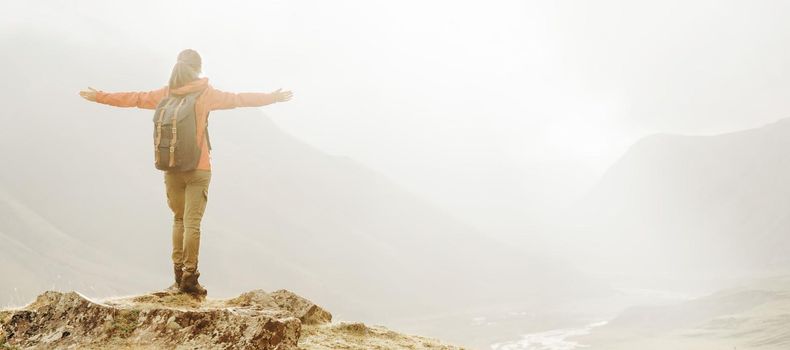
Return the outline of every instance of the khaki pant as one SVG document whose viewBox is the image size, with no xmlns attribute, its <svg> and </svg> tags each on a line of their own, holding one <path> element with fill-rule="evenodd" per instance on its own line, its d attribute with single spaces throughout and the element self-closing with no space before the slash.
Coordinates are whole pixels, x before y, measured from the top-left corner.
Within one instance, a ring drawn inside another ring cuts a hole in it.
<svg viewBox="0 0 790 350">
<path fill-rule="evenodd" d="M 208 198 L 208 191 L 211 175 L 211 170 L 198 170 L 183 172 L 165 172 L 164 179 L 169 206 L 174 214 L 174 219 L 172 231 L 172 240 L 173 244 L 172 259 L 175 265 L 183 265 L 185 270 L 193 272 L 197 270 L 200 240 L 200 226 Z"/>
</svg>

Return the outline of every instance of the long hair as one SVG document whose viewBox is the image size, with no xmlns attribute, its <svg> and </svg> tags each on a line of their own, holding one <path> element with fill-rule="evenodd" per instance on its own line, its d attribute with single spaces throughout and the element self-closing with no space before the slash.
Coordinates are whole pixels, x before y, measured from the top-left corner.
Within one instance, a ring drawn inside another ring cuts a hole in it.
<svg viewBox="0 0 790 350">
<path fill-rule="evenodd" d="M 200 55 L 194 50 L 190 49 L 186 49 L 179 53 L 177 61 L 173 68 L 169 82 L 169 89 L 176 89 L 188 83 L 197 79 L 201 71 L 201 66 L 202 64 Z"/>
</svg>

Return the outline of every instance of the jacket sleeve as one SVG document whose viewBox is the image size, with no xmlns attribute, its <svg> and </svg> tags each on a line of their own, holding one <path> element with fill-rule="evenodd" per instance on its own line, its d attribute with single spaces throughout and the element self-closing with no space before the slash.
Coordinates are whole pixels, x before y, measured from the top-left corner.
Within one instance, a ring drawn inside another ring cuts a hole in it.
<svg viewBox="0 0 790 350">
<path fill-rule="evenodd" d="M 158 104 L 167 94 L 168 90 L 167 86 L 159 89 L 146 92 L 123 92 L 111 93 L 100 91 L 96 93 L 96 102 L 119 107 L 136 107 L 146 109 L 155 109 Z"/>
<path fill-rule="evenodd" d="M 238 107 L 256 107 L 271 104 L 276 102 L 274 95 L 266 93 L 236 93 L 226 92 L 212 88 L 208 89 L 206 98 L 207 100 L 209 110 L 226 109 L 230 109 Z"/>
</svg>

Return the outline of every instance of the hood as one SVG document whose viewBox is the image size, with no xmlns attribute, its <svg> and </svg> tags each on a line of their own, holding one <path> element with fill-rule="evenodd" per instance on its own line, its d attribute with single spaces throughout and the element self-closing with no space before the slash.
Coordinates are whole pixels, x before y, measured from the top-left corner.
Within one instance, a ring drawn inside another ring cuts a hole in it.
<svg viewBox="0 0 790 350">
<path fill-rule="evenodd" d="M 208 87 L 208 78 L 201 78 L 190 82 L 176 89 L 172 89 L 169 93 L 176 95 L 184 95 L 203 90 Z"/>
</svg>

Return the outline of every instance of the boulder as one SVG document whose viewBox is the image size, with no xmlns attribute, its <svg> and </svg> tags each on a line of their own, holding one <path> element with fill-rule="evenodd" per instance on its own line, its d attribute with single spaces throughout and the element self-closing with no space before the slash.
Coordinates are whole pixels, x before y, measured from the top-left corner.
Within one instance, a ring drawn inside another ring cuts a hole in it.
<svg viewBox="0 0 790 350">
<path fill-rule="evenodd" d="M 282 309 L 286 310 L 299 319 L 302 323 L 311 325 L 318 324 L 330 323 L 332 319 L 332 314 L 308 300 L 290 291 L 283 289 L 270 293 L 270 295 L 274 302 Z"/>
<path fill-rule="evenodd" d="M 5 335 L 5 343 L 11 347 L 52 349 L 57 348 L 88 348 L 121 347 L 131 345 L 158 348 L 192 347 L 202 348 L 209 347 L 219 349 L 296 349 L 301 330 L 301 322 L 295 317 L 276 318 L 267 313 L 245 308 L 212 307 L 189 309 L 178 308 L 152 303 L 121 303 L 105 304 L 92 301 L 76 293 L 45 292 L 27 307 L 11 311 L 8 317 L 3 318 L 0 327 Z"/>
</svg>

